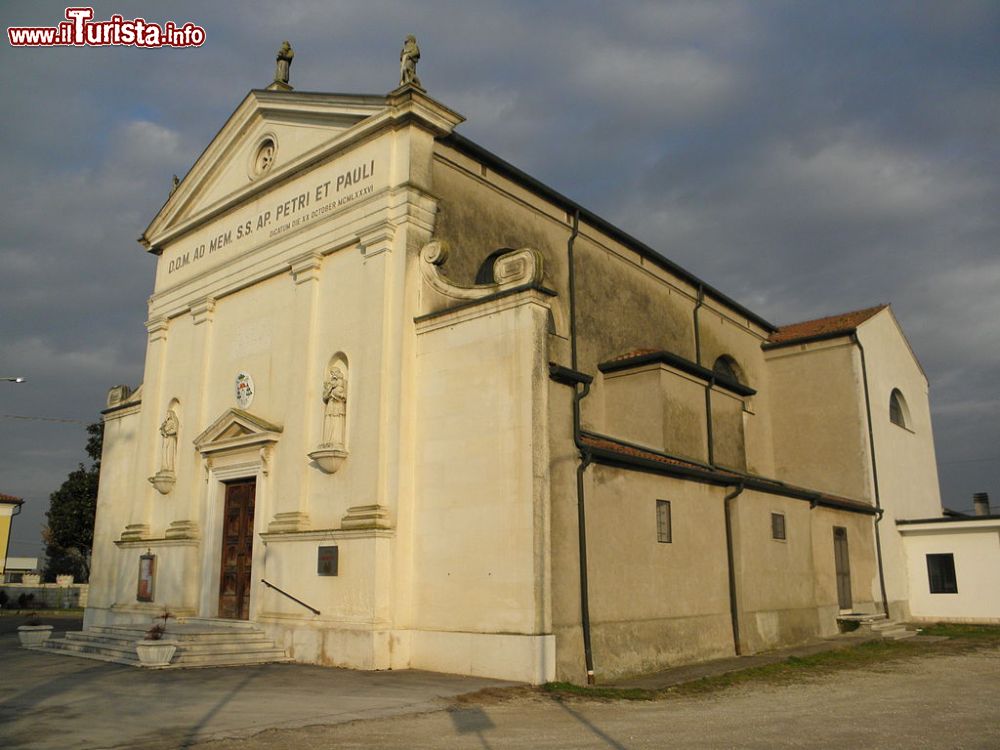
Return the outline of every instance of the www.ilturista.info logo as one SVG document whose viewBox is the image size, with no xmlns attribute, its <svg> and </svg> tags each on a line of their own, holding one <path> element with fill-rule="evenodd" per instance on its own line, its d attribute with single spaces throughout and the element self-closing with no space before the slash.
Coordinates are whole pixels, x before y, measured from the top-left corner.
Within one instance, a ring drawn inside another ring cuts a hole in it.
<svg viewBox="0 0 1000 750">
<path fill-rule="evenodd" d="M 139 18 L 128 20 L 119 14 L 112 15 L 108 21 L 98 22 L 93 21 L 94 9 L 89 7 L 68 7 L 65 11 L 66 21 L 50 27 L 8 27 L 7 31 L 10 44 L 14 46 L 107 46 L 116 45 L 152 48 L 163 47 L 194 47 L 203 45 L 207 36 L 204 28 L 189 22 L 179 25 L 170 21 L 160 24 Z"/>
</svg>

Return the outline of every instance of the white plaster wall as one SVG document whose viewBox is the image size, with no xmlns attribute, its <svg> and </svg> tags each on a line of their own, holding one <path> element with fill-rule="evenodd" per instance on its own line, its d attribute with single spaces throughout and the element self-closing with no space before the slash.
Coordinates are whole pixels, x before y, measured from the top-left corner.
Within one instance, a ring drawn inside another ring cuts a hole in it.
<svg viewBox="0 0 1000 750">
<path fill-rule="evenodd" d="M 128 407 L 105 418 L 100 481 L 95 522 L 88 607 L 85 612 L 85 627 L 101 616 L 120 598 L 117 585 L 118 572 L 123 564 L 121 551 L 112 544 L 119 537 L 129 519 L 129 507 L 120 499 L 129 496 L 131 490 L 133 458 L 137 445 L 138 407 Z M 137 579 L 138 573 L 137 566 L 133 572 Z M 136 596 L 133 589 L 132 600 Z"/>
<path fill-rule="evenodd" d="M 916 519 L 939 517 L 942 511 L 930 412 L 928 382 L 890 309 L 885 309 L 861 325 L 858 330 L 858 337 L 864 347 L 868 379 L 881 505 L 886 513 L 879 524 L 887 598 L 893 615 L 906 617 L 905 605 L 909 594 L 906 554 L 895 526 L 895 519 Z M 910 425 L 904 428 L 892 423 L 889 417 L 890 392 L 897 387 L 904 396 L 910 416 Z"/>
<path fill-rule="evenodd" d="M 1000 521 L 988 522 L 951 522 L 925 525 L 923 529 L 912 526 L 900 527 L 903 548 L 905 553 L 909 586 L 909 603 L 911 616 L 917 620 L 1000 623 Z M 958 593 L 952 594 L 930 593 L 926 554 L 952 553 L 954 557 Z"/>
</svg>

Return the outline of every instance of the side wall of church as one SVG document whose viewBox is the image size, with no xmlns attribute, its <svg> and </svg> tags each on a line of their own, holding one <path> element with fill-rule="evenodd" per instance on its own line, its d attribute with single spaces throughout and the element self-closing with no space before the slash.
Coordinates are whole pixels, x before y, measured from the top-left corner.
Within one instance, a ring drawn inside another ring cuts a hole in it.
<svg viewBox="0 0 1000 750">
<path fill-rule="evenodd" d="M 778 478 L 800 485 L 852 498 L 873 501 L 869 446 L 860 357 L 856 347 L 847 337 L 773 349 L 767 352 L 767 362 L 776 398 L 772 411 L 774 450 Z"/>
<path fill-rule="evenodd" d="M 576 239 L 579 370 L 596 377 L 591 392 L 583 403 L 583 428 L 705 463 L 709 459 L 705 381 L 664 364 L 601 374 L 597 365 L 636 349 L 665 350 L 691 361 L 698 359 L 694 325 L 697 312 L 702 365 L 711 369 L 716 359 L 725 355 L 734 361 L 740 381 L 758 391 L 745 398 L 716 387 L 711 392 L 713 445 L 716 463 L 767 476 L 776 473 L 771 417 L 776 390 L 761 346 L 766 331 L 710 297 L 698 306 L 698 289 L 587 224 Z M 734 653 L 722 504 L 727 489 L 595 464 L 587 470 L 585 484 L 593 651 L 598 675 L 605 678 Z M 837 597 L 832 550 L 832 522 L 850 528 L 857 604 L 863 608 L 872 603 L 871 518 L 841 511 L 810 510 L 809 503 L 748 491 L 735 503 L 734 534 L 747 536 L 737 548 L 737 576 L 746 584 L 740 595 L 743 650 L 753 652 L 829 634 L 836 626 Z M 485 259 L 498 248 L 532 246 L 542 252 L 546 263 L 545 284 L 556 291 L 548 359 L 569 366 L 567 244 L 572 232 L 572 218 L 504 177 L 451 150 L 442 148 L 435 165 L 435 192 L 441 199 L 434 236 L 454 249 L 446 265 L 449 274 L 471 284 Z M 552 625 L 556 646 L 556 670 L 560 679 L 584 680 L 581 620 L 576 469 L 580 456 L 572 441 L 572 388 L 549 382 L 552 591 Z M 676 540 L 668 544 L 656 542 L 656 499 L 670 500 L 677 524 Z M 791 541 L 770 540 L 771 510 L 787 512 Z M 815 551 L 831 547 L 828 557 Z"/>
</svg>

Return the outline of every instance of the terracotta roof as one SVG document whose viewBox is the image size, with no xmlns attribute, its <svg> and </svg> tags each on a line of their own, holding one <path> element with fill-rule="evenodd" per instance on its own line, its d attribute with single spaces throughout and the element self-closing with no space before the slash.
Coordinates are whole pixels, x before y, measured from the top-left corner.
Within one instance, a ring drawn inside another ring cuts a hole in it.
<svg viewBox="0 0 1000 750">
<path fill-rule="evenodd" d="M 853 333 L 858 326 L 887 307 L 887 303 L 864 309 L 782 326 L 769 337 L 768 344 L 773 345 L 782 345 L 808 339 L 831 337 Z"/>
<path fill-rule="evenodd" d="M 870 504 L 856 500 L 789 484 L 773 479 L 757 475 L 742 473 L 717 467 L 712 467 L 650 450 L 646 450 L 604 436 L 582 433 L 581 438 L 582 442 L 591 447 L 625 456 L 643 459 L 691 471 L 701 475 L 708 481 L 716 481 L 723 484 L 745 483 L 747 488 L 776 494 L 813 500 L 820 504 L 874 514 L 875 510 Z"/>
<path fill-rule="evenodd" d="M 606 450 L 617 453 L 696 470 L 717 473 L 739 478 L 739 475 L 725 470 L 717 469 L 711 469 L 707 466 L 668 455 L 641 449 L 634 446 L 587 434 L 583 434 L 581 438 L 584 443 L 592 447 Z"/>
<path fill-rule="evenodd" d="M 23 503 L 23 499 L 2 493 L 0 493 L 0 503 L 5 504 L 15 504 L 19 505 Z"/>
<path fill-rule="evenodd" d="M 614 362 L 631 359 L 636 357 L 658 353 L 659 349 L 651 348 L 638 348 L 612 358 L 607 362 Z"/>
</svg>

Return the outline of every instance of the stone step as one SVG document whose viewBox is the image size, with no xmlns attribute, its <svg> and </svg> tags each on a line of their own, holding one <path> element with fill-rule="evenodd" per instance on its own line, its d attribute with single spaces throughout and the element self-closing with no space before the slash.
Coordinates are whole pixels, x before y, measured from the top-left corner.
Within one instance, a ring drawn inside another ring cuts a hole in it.
<svg viewBox="0 0 1000 750">
<path fill-rule="evenodd" d="M 249 624 L 236 628 L 221 627 L 217 624 L 185 624 L 172 628 L 168 627 L 165 639 L 177 641 L 177 649 L 170 665 L 166 668 L 228 666 L 292 661 L 283 649 L 279 648 L 258 628 Z M 143 639 L 147 629 L 138 625 L 110 626 L 93 627 L 83 631 L 64 633 L 62 638 L 50 639 L 40 649 L 65 655 L 78 656 L 123 664 L 140 665 L 135 648 L 136 642 Z"/>
<path fill-rule="evenodd" d="M 211 618 L 185 617 L 177 623 L 182 626 L 201 627 L 212 629 L 239 630 L 243 629 L 256 630 L 260 630 L 254 623 L 246 620 L 234 620 Z"/>
<path fill-rule="evenodd" d="M 879 622 L 874 622 L 869 625 L 869 629 L 874 632 L 878 632 L 888 630 L 904 627 L 899 623 L 891 620 L 886 619 Z"/>
<path fill-rule="evenodd" d="M 916 631 L 912 631 L 902 626 L 898 626 L 893 628 L 883 629 L 879 631 L 880 636 L 884 639 L 900 640 L 913 637 L 918 634 Z"/>
<path fill-rule="evenodd" d="M 209 639 L 175 639 L 168 631 L 167 640 L 176 640 L 179 649 L 186 650 L 239 651 L 250 651 L 275 647 L 273 641 L 262 635 L 257 635 L 251 638 L 244 638 L 236 639 L 217 637 Z M 83 644 L 105 645 L 123 648 L 134 648 L 134 644 L 144 638 L 128 636 L 126 637 L 101 634 L 93 634 L 86 631 L 79 632 L 67 632 L 64 639 Z"/>
<path fill-rule="evenodd" d="M 266 637 L 262 630 L 254 628 L 229 629 L 215 628 L 192 628 L 184 626 L 174 627 L 167 627 L 166 637 L 177 641 L 195 640 L 199 641 L 206 640 L 247 641 L 258 640 Z M 81 632 L 95 633 L 111 637 L 117 637 L 125 639 L 140 640 L 144 638 L 149 628 L 138 626 L 97 626 Z"/>
<path fill-rule="evenodd" d="M 889 618 L 883 613 L 857 613 L 853 614 L 841 614 L 836 619 L 841 620 L 857 622 L 862 625 L 871 624 L 888 621 Z"/>
<path fill-rule="evenodd" d="M 62 639 L 50 639 L 41 647 L 45 650 L 57 651 L 73 655 L 104 657 L 108 660 L 123 663 L 138 664 L 138 659 L 134 647 L 127 649 L 106 645 L 99 645 L 91 643 L 84 643 Z"/>
<path fill-rule="evenodd" d="M 196 666 L 214 666 L 284 662 L 292 661 L 282 649 L 272 649 L 250 652 L 236 652 L 184 654 L 178 651 L 171 662 L 171 667 Z"/>
</svg>

